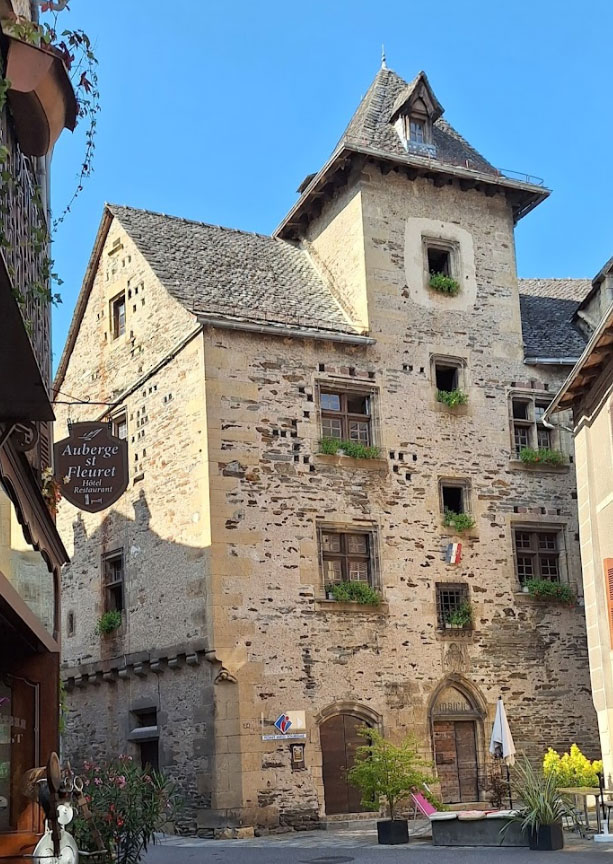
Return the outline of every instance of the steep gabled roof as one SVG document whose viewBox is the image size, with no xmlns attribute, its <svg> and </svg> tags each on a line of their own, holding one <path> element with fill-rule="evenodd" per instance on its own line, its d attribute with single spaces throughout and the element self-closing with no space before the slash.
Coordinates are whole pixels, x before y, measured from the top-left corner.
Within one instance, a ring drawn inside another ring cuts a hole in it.
<svg viewBox="0 0 613 864">
<path fill-rule="evenodd" d="M 207 315 L 253 324 L 285 326 L 307 335 L 345 334 L 359 342 L 361 332 L 354 327 L 306 252 L 283 240 L 119 205 L 106 204 L 54 384 L 56 389 L 61 385 L 88 301 L 103 246 L 113 218 L 117 218 L 167 291 L 189 311 L 204 321 Z"/>
<path fill-rule="evenodd" d="M 378 152 L 382 155 L 406 156 L 407 152 L 392 122 L 392 118 L 398 109 L 398 102 L 406 102 L 415 87 L 426 75 L 422 72 L 409 84 L 390 69 L 381 67 L 350 121 L 337 146 L 354 143 Z M 478 171 L 499 176 L 499 172 L 441 117 L 433 124 L 433 142 L 436 147 L 436 160 L 442 163 L 471 168 Z"/>
<path fill-rule="evenodd" d="M 581 356 L 586 344 L 586 337 L 572 319 L 581 302 L 590 290 L 591 281 L 587 279 L 519 279 L 519 286 L 522 329 L 524 341 L 525 359 L 534 361 L 538 358 L 570 363 L 574 362 Z"/>
</svg>

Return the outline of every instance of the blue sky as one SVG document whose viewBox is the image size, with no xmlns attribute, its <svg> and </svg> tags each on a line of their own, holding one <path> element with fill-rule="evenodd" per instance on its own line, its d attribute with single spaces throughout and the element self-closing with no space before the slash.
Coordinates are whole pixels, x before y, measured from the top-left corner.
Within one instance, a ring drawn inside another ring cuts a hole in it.
<svg viewBox="0 0 613 864">
<path fill-rule="evenodd" d="M 554 194 L 521 222 L 516 233 L 519 276 L 593 276 L 613 252 L 611 143 L 612 137 L 610 35 L 613 30 L 613 4 L 606 1 L 535 0 L 495 3 L 490 0 L 439 0 L 436 4 L 386 0 L 311 0 L 302 3 L 193 0 L 71 0 L 70 11 L 61 12 L 60 24 L 86 30 L 96 46 L 102 95 L 95 172 L 54 240 L 56 268 L 64 280 L 62 305 L 54 311 L 54 360 L 58 362 L 105 200 L 269 234 L 296 199 L 295 189 L 307 173 L 317 170 L 326 159 L 379 67 L 381 43 L 385 43 L 388 66 L 407 80 L 424 68 L 450 122 L 496 166 L 541 176 Z M 83 147 L 82 133 L 64 132 L 56 148 L 52 176 L 54 208 L 58 212 L 71 194 Z"/>
</svg>

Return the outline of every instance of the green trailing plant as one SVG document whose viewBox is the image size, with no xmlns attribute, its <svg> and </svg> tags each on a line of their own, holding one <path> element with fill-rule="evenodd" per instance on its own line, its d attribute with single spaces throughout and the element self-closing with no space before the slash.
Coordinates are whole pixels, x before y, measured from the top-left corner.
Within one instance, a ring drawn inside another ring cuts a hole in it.
<svg viewBox="0 0 613 864">
<path fill-rule="evenodd" d="M 443 273 L 437 272 L 431 272 L 429 282 L 429 287 L 438 292 L 453 296 L 457 295 L 459 293 L 460 287 L 459 283 L 451 277 Z"/>
<path fill-rule="evenodd" d="M 539 463 L 551 465 L 560 465 L 565 463 L 565 459 L 564 454 L 559 451 L 553 450 L 549 448 L 540 448 L 536 449 L 525 447 L 520 450 L 519 456 L 522 462 L 529 464 L 535 464 Z"/>
<path fill-rule="evenodd" d="M 63 222 L 83 188 L 84 182 L 92 173 L 98 115 L 100 108 L 97 68 L 98 62 L 86 33 L 81 30 L 58 30 L 58 12 L 67 6 L 56 7 L 51 3 L 41 3 L 41 13 L 50 13 L 50 20 L 33 21 L 23 18 L 3 22 L 3 31 L 7 34 L 37 47 L 45 48 L 60 56 L 66 67 L 77 99 L 77 120 L 85 122 L 85 146 L 74 190 L 68 202 L 53 223 L 54 229 Z M 20 241 L 28 245 L 38 260 L 39 277 L 22 286 L 14 286 L 17 301 L 23 310 L 28 300 L 57 304 L 61 302 L 60 294 L 52 292 L 51 284 L 61 285 L 62 281 L 54 269 L 54 263 L 49 253 L 51 239 L 40 187 L 33 176 L 29 176 L 26 190 L 20 177 L 11 164 L 11 151 L 2 144 L 0 152 L 0 212 L 4 218 L 0 221 L 0 246 L 11 247 L 11 240 L 1 223 L 9 221 L 12 200 L 22 198 L 30 200 L 37 215 L 37 220 L 29 219 L 26 224 L 28 236 Z M 5 109 L 10 83 L 0 69 L 0 112 Z M 13 265 L 9 263 L 9 274 L 13 280 L 16 274 Z"/>
<path fill-rule="evenodd" d="M 457 608 L 447 614 L 445 618 L 446 623 L 454 627 L 468 629 L 472 627 L 473 621 L 473 613 L 472 606 L 468 600 L 465 600 L 461 602 Z"/>
<path fill-rule="evenodd" d="M 82 773 L 86 802 L 92 814 L 91 819 L 86 819 L 79 813 L 70 827 L 80 849 L 86 852 L 97 852 L 96 860 L 105 864 L 139 864 L 150 843 L 155 843 L 155 832 L 161 831 L 166 823 L 175 821 L 180 813 L 181 804 L 174 784 L 161 773 L 139 766 L 128 756 L 122 756 L 115 760 L 99 763 L 85 762 Z M 101 843 L 104 851 L 98 852 Z"/>
<path fill-rule="evenodd" d="M 475 520 L 469 513 L 457 513 L 449 509 L 445 509 L 443 520 L 445 526 L 454 529 L 457 533 L 462 533 L 471 529 L 475 526 Z"/>
<path fill-rule="evenodd" d="M 574 603 L 575 598 L 572 590 L 569 584 L 540 579 L 532 579 L 526 581 L 524 584 L 527 588 L 530 595 L 539 600 L 560 602 L 569 605 Z"/>
<path fill-rule="evenodd" d="M 375 459 L 380 457 L 380 448 L 375 446 L 369 446 L 356 441 L 344 440 L 328 437 L 324 437 L 319 441 L 320 453 L 330 455 L 338 454 L 341 450 L 343 455 L 358 459 Z"/>
<path fill-rule="evenodd" d="M 450 408 L 455 408 L 461 405 L 466 405 L 468 402 L 468 395 L 460 389 L 456 389 L 449 391 L 441 390 L 437 390 L 437 396 L 436 394 L 437 401 L 446 405 Z"/>
<path fill-rule="evenodd" d="M 99 635 L 107 635 L 116 631 L 122 625 L 122 616 L 120 611 L 116 610 L 109 610 L 102 615 L 98 621 L 96 627 L 96 633 Z"/>
<path fill-rule="evenodd" d="M 547 774 L 540 769 L 536 769 L 524 755 L 521 760 L 515 765 L 514 776 L 515 781 L 514 785 L 516 793 L 524 804 L 515 815 L 510 817 L 509 825 L 512 821 L 521 823 L 522 828 L 533 834 L 537 834 L 541 827 L 561 824 L 564 817 L 569 817 L 574 820 L 573 808 L 558 791 L 558 785 L 555 773 Z"/>
<path fill-rule="evenodd" d="M 581 751 L 577 744 L 573 744 L 569 752 L 565 752 L 562 756 L 550 747 L 543 758 L 543 770 L 546 776 L 554 774 L 558 787 L 588 787 L 595 788 L 599 786 L 598 773 L 603 774 L 603 760 L 590 761 Z"/>
<path fill-rule="evenodd" d="M 375 811 L 379 810 L 381 803 L 385 802 L 391 820 L 396 817 L 398 804 L 409 796 L 412 791 L 425 791 L 425 785 L 434 781 L 429 772 L 433 765 L 421 757 L 414 736 L 409 735 L 397 745 L 386 739 L 379 731 L 373 728 L 363 728 L 358 732 L 368 742 L 357 748 L 355 762 L 347 776 L 350 783 L 358 788 L 362 795 L 362 803 L 368 810 Z"/>
<path fill-rule="evenodd" d="M 378 605 L 381 601 L 380 594 L 367 583 L 356 581 L 333 583 L 326 587 L 325 591 L 332 594 L 334 600 L 340 602 L 356 602 L 363 605 Z"/>
</svg>

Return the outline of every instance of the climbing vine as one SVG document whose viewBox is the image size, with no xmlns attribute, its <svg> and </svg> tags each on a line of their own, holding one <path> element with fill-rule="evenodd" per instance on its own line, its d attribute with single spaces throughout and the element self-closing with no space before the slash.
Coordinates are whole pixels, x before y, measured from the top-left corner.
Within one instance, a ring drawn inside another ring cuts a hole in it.
<svg viewBox="0 0 613 864">
<path fill-rule="evenodd" d="M 98 62 L 87 34 L 83 30 L 58 29 L 58 13 L 69 6 L 65 3 L 42 2 L 40 8 L 42 13 L 50 13 L 50 19 L 39 23 L 21 18 L 3 23 L 3 30 L 8 35 L 39 47 L 48 47 L 62 59 L 68 71 L 77 101 L 77 122 L 84 125 L 84 151 L 72 194 L 49 230 L 40 187 L 35 178 L 26 193 L 19 172 L 12 170 L 10 148 L 0 144 L 0 213 L 5 217 L 0 223 L 0 246 L 10 247 L 11 243 L 2 223 L 8 221 L 12 199 L 20 194 L 29 199 L 37 215 L 37 220 L 27 220 L 28 237 L 25 241 L 33 255 L 39 259 L 38 278 L 33 278 L 22 290 L 15 285 L 18 301 L 23 308 L 28 299 L 40 300 L 56 304 L 61 302 L 60 294 L 52 292 L 51 284 L 60 286 L 62 282 L 55 270 L 49 251 L 52 234 L 71 211 L 75 201 L 84 188 L 85 181 L 92 173 L 96 142 L 97 116 L 100 110 L 100 96 L 97 70 Z M 0 113 L 5 109 L 10 82 L 2 73 L 0 79 Z"/>
</svg>

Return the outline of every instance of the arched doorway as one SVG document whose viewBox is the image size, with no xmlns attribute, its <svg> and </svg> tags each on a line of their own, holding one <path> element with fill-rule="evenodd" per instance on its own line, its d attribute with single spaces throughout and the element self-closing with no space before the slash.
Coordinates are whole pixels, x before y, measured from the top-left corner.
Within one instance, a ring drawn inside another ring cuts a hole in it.
<svg viewBox="0 0 613 864">
<path fill-rule="evenodd" d="M 450 681 L 442 685 L 435 694 L 430 711 L 434 757 L 438 776 L 441 786 L 441 796 L 444 803 L 472 802 L 480 800 L 479 765 L 479 755 L 482 748 L 482 730 L 483 710 L 470 690 L 457 681 Z"/>
<path fill-rule="evenodd" d="M 354 713 L 338 713 L 324 719 L 320 725 L 320 742 L 322 755 L 325 810 L 327 815 L 362 812 L 366 809 L 361 803 L 361 792 L 347 781 L 347 771 L 354 765 L 356 748 L 365 743 L 364 738 L 358 734 L 358 729 L 365 726 L 372 727 L 372 723 Z"/>
</svg>

